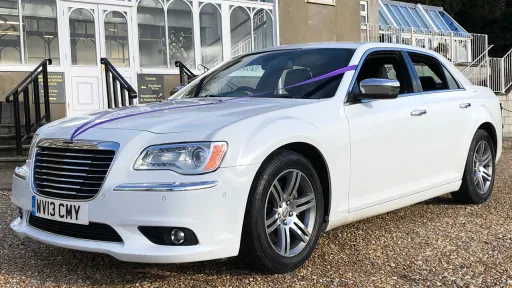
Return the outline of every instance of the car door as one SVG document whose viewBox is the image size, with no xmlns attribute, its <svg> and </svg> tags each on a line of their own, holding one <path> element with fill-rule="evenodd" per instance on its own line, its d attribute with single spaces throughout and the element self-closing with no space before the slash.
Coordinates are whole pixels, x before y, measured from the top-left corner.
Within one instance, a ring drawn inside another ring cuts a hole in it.
<svg viewBox="0 0 512 288">
<path fill-rule="evenodd" d="M 408 65 L 401 51 L 385 50 L 370 52 L 363 61 L 354 79 L 345 108 L 345 112 L 349 122 L 351 139 L 351 176 L 349 200 L 350 213 L 355 211 L 396 199 L 425 190 L 428 185 L 425 180 L 425 170 L 423 163 L 427 157 L 423 153 L 426 136 L 425 132 L 426 124 L 424 104 L 421 94 L 416 93 L 411 77 L 410 65 Z M 397 99 L 362 102 L 352 99 L 351 95 L 358 93 L 360 81 L 371 78 L 382 78 L 398 80 L 400 84 L 400 94 Z"/>
<path fill-rule="evenodd" d="M 427 174 L 429 178 L 430 188 L 441 186 L 461 179 L 469 147 L 478 118 L 475 108 L 476 104 L 472 100 L 472 92 L 465 89 L 442 62 L 432 55 L 408 51 L 407 56 L 414 68 L 413 79 L 417 80 L 418 88 L 422 93 L 427 113 L 424 118 L 428 124 L 425 131 L 429 136 L 426 142 L 430 152 L 425 165 L 428 169 Z"/>
</svg>

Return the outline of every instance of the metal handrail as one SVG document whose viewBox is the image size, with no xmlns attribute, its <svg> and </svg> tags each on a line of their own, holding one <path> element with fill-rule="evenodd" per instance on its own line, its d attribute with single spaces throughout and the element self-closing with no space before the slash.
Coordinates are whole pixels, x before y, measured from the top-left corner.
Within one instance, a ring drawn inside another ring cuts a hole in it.
<svg viewBox="0 0 512 288">
<path fill-rule="evenodd" d="M 5 100 L 7 103 L 11 103 L 12 99 L 11 99 L 14 94 L 16 91 L 23 90 L 29 83 L 25 85 L 23 84 L 26 82 L 30 79 L 31 81 L 35 76 L 36 78 L 41 74 L 42 70 L 40 72 L 39 69 L 41 68 L 45 65 L 52 65 L 52 60 L 50 59 L 45 59 L 28 75 L 13 89 L 11 91 L 6 97 Z"/>
<path fill-rule="evenodd" d="M 189 83 L 189 82 L 197 77 L 183 62 L 179 61 L 175 61 L 175 66 L 179 68 L 180 78 L 180 84 L 184 86 L 185 85 Z M 185 77 L 186 75 L 187 79 L 185 81 Z"/>
<path fill-rule="evenodd" d="M 478 72 L 482 65 L 486 63 L 488 63 L 489 59 L 489 58 L 485 60 L 476 67 L 475 66 L 475 70 L 465 78 L 469 78 L 468 79 L 472 76 L 477 72 Z"/>
<path fill-rule="evenodd" d="M 463 73 L 479 60 L 484 56 L 488 55 L 488 51 L 494 47 L 494 45 L 490 45 L 481 55 L 465 68 L 466 69 L 461 70 L 461 73 Z"/>
<path fill-rule="evenodd" d="M 107 104 L 109 109 L 127 106 L 130 106 L 134 104 L 133 100 L 138 98 L 137 92 L 125 78 L 121 74 L 110 61 L 106 58 L 101 58 L 100 61 L 105 68 L 106 94 L 107 92 Z M 127 105 L 126 101 L 126 97 L 128 100 L 128 105 Z M 119 104 L 119 99 L 121 100 Z"/>
<path fill-rule="evenodd" d="M 101 58 L 101 64 L 105 65 L 105 67 L 109 69 L 112 74 L 117 78 L 118 78 L 119 83 L 123 85 L 126 89 L 135 94 L 137 94 L 137 92 L 131 85 L 120 73 L 110 61 L 106 58 Z"/>
<path fill-rule="evenodd" d="M 18 156 L 22 156 L 23 154 L 22 148 L 25 141 L 33 135 L 34 129 L 36 129 L 45 122 L 47 123 L 51 122 L 48 75 L 48 65 L 52 64 L 52 59 L 45 59 L 8 94 L 5 99 L 7 103 L 13 103 L 15 131 L 16 151 Z M 22 136 L 21 126 L 20 103 L 20 94 L 23 98 L 23 104 L 25 123 L 25 135 Z M 41 115 L 40 90 L 39 85 L 39 77 L 41 74 L 43 78 L 43 93 L 44 115 Z M 34 114 L 35 118 L 32 123 L 30 91 L 29 89 L 32 84 L 32 93 L 34 105 Z"/>
</svg>

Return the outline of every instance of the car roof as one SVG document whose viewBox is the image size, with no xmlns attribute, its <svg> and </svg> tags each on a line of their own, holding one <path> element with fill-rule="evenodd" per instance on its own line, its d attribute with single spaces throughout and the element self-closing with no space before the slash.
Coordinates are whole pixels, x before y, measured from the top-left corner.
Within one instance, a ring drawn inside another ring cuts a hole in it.
<svg viewBox="0 0 512 288">
<path fill-rule="evenodd" d="M 334 48 L 357 49 L 362 48 L 362 50 L 366 50 L 372 48 L 386 48 L 405 49 L 418 51 L 429 54 L 439 56 L 436 52 L 431 50 L 413 46 L 409 45 L 398 44 L 390 43 L 368 42 L 318 42 L 316 43 L 309 43 L 288 45 L 278 46 L 260 50 L 258 52 L 284 50 L 289 49 L 330 48 Z"/>
<path fill-rule="evenodd" d="M 356 49 L 365 46 L 372 47 L 383 47 L 406 48 L 416 50 L 427 50 L 425 49 L 409 45 L 391 43 L 369 42 L 313 42 L 311 43 L 307 43 L 287 45 L 283 45 L 265 49 L 259 51 L 271 50 L 290 49 L 297 48 L 295 49 L 306 48 L 341 48 Z"/>
</svg>

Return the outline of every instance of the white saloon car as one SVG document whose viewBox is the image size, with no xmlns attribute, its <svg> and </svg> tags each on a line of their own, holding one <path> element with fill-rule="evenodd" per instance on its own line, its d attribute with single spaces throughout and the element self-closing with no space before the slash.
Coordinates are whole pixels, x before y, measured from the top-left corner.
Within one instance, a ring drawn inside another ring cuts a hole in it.
<svg viewBox="0 0 512 288">
<path fill-rule="evenodd" d="M 502 124 L 498 100 L 490 89 L 473 85 L 447 60 L 434 52 L 409 46 L 381 44 L 331 43 L 279 47 L 237 56 L 200 76 L 169 99 L 160 103 L 103 111 L 94 114 L 59 120 L 42 127 L 33 143 L 26 164 L 16 169 L 13 179 L 12 201 L 19 209 L 19 214 L 10 226 L 18 235 L 61 247 L 109 254 L 123 261 L 165 263 L 200 261 L 240 255 L 250 265 L 261 270 L 282 274 L 300 267 L 312 254 L 321 233 L 339 226 L 449 193 L 459 202 L 473 204 L 485 203 L 491 194 L 495 177 L 495 166 L 502 150 Z"/>
</svg>

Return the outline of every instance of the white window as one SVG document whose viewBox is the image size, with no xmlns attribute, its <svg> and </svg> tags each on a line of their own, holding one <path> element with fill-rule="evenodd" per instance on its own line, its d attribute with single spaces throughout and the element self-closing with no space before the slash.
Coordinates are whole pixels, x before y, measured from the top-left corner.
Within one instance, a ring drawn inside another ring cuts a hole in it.
<svg viewBox="0 0 512 288">
<path fill-rule="evenodd" d="M 221 11 L 218 4 L 207 3 L 200 7 L 200 22 L 201 56 L 201 63 L 207 67 L 211 67 L 215 66 L 223 60 L 222 23 Z"/>
<path fill-rule="evenodd" d="M 167 62 L 167 53 L 164 44 L 166 41 L 166 29 L 164 4 L 158 0 L 141 0 L 138 5 L 137 9 L 137 13 L 139 37 L 139 50 L 140 66 L 143 67 L 164 68 L 168 67 Z"/>
<path fill-rule="evenodd" d="M 189 0 L 139 0 L 137 8 L 140 68 L 165 68 L 176 69 L 174 63 L 179 60 L 192 69 L 197 68 L 201 64 L 211 68 L 222 61 L 225 57 L 234 56 L 254 50 L 266 48 L 274 46 L 274 25 L 272 0 L 258 0 L 254 1 L 244 0 L 233 1 L 227 0 L 221 2 L 215 1 L 202 0 L 197 2 Z M 230 42 L 232 47 L 225 47 L 225 42 Z"/>
<path fill-rule="evenodd" d="M 362 26 L 366 26 L 367 23 L 368 25 L 368 2 L 366 1 L 360 1 L 360 21 Z"/>
</svg>

